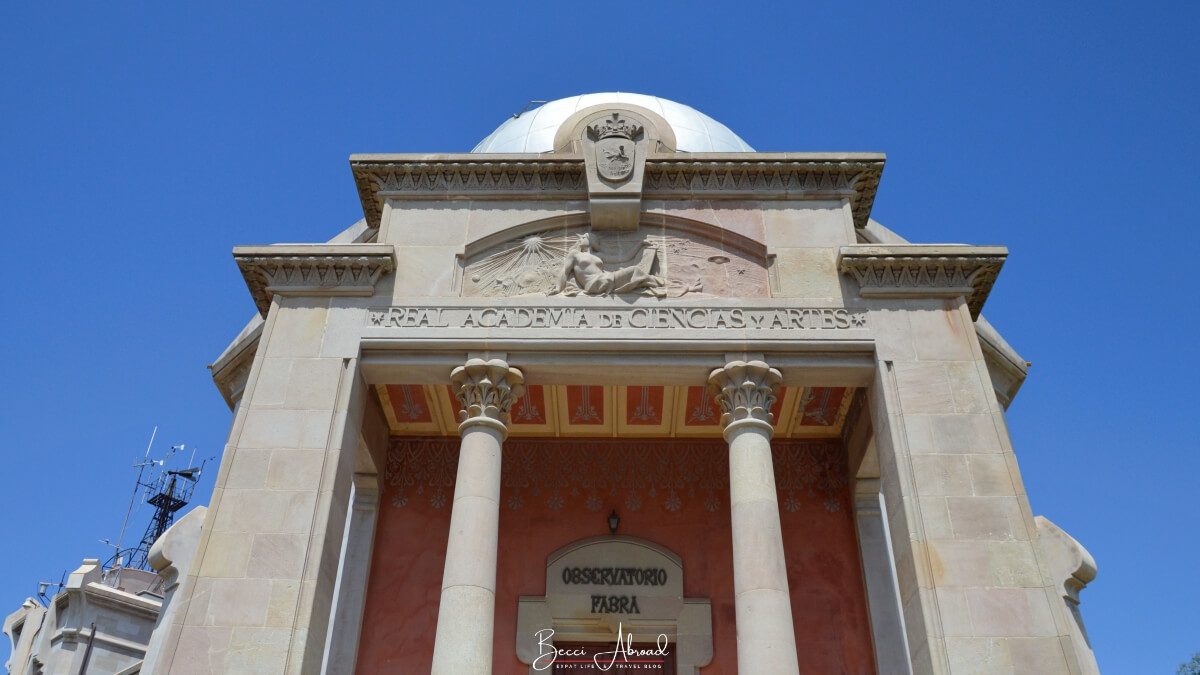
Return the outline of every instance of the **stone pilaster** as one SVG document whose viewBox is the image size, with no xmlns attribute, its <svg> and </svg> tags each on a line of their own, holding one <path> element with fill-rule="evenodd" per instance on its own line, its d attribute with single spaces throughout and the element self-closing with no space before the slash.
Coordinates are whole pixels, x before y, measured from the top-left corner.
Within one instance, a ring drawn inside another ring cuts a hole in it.
<svg viewBox="0 0 1200 675">
<path fill-rule="evenodd" d="M 872 635 L 878 672 L 910 675 L 912 671 L 904 625 L 903 612 L 887 528 L 886 518 L 878 479 L 860 478 L 855 482 L 855 519 L 864 580 L 871 620 Z"/>
<path fill-rule="evenodd" d="M 180 607 L 178 639 L 164 648 L 164 672 L 189 673 L 249 670 L 283 673 L 319 672 L 323 656 L 351 481 L 368 393 L 356 359 L 322 355 L 329 300 L 277 297 L 273 300 L 247 389 L 239 405 L 190 576 L 187 597 L 177 597 Z"/>
<path fill-rule="evenodd" d="M 351 494 L 334 592 L 334 602 L 326 638 L 326 648 L 322 669 L 322 673 L 354 672 L 357 654 L 372 555 L 376 523 L 378 516 L 380 493 L 379 478 L 377 474 L 356 473 L 353 477 Z"/>
<path fill-rule="evenodd" d="M 160 672 L 191 673 L 229 672 L 320 673 L 325 650 L 354 469 L 361 451 L 372 450 L 361 432 L 372 401 L 359 367 L 357 340 L 350 341 L 339 324 L 365 316 L 364 300 L 348 300 L 348 296 L 371 296 L 379 279 L 393 268 L 391 246 L 343 245 L 239 247 L 234 254 L 265 321 L 235 416 L 192 565 L 172 604 L 178 606 L 161 650 Z"/>
<path fill-rule="evenodd" d="M 782 378 L 779 371 L 758 360 L 744 361 L 734 360 L 710 373 L 708 383 L 721 410 L 725 438 L 729 444 L 730 490 L 736 621 L 739 671 L 747 673 L 799 673 L 770 441 L 773 435 L 771 410 Z"/>
<path fill-rule="evenodd" d="M 1036 553 L 1036 531 L 1000 405 L 993 391 L 964 296 L 952 299 L 918 298 L 881 301 L 870 318 L 877 330 L 878 373 L 870 391 L 871 415 L 879 457 L 882 486 L 914 674 L 971 672 L 980 663 L 989 663 L 989 672 L 1064 674 L 1073 672 L 1058 638 L 1067 631 L 1054 610 L 1054 597 L 1044 585 Z"/>
<path fill-rule="evenodd" d="M 491 672 L 494 622 L 502 443 L 506 436 L 510 409 L 523 391 L 523 374 L 500 359 L 472 358 L 451 373 L 452 387 L 461 406 L 459 431 L 462 437 L 452 510 L 431 672 L 440 675 L 462 675 Z"/>
<path fill-rule="evenodd" d="M 843 246 L 838 269 L 858 281 L 859 295 L 870 309 L 878 364 L 870 395 L 871 418 L 879 457 L 882 491 L 892 543 L 913 673 L 971 672 L 986 662 L 989 672 L 1075 673 L 1080 670 L 1063 646 L 1069 627 L 1055 608 L 1054 592 L 1045 586 L 1036 551 L 1037 533 L 1004 420 L 973 324 L 1006 257 L 1005 248 L 950 245 Z"/>
</svg>

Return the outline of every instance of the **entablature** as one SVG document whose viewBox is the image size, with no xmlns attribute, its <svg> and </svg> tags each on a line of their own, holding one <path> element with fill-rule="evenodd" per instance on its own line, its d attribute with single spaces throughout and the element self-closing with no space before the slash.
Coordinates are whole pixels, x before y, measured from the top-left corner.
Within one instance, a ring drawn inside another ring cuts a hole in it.
<svg viewBox="0 0 1200 675">
<path fill-rule="evenodd" d="M 371 296 L 382 275 L 395 269 L 394 247 L 387 244 L 288 244 L 263 246 L 241 246 L 234 249 L 234 257 L 242 272 L 259 312 L 265 317 L 275 294 L 286 296 Z"/>
<path fill-rule="evenodd" d="M 658 153 L 647 156 L 642 191 L 644 199 L 793 199 L 844 198 L 850 200 L 856 227 L 866 227 L 886 157 L 878 153 Z M 587 199 L 590 194 L 583 155 L 375 154 L 353 154 L 349 160 L 369 227 L 379 227 L 385 199 L 504 199 L 543 200 Z"/>
<path fill-rule="evenodd" d="M 945 298 L 961 296 L 965 298 L 973 319 L 977 319 L 1007 255 L 1007 248 L 998 246 L 933 245 L 858 245 L 840 247 L 837 267 L 842 273 L 851 275 L 859 284 L 860 296 L 866 298 Z"/>
</svg>

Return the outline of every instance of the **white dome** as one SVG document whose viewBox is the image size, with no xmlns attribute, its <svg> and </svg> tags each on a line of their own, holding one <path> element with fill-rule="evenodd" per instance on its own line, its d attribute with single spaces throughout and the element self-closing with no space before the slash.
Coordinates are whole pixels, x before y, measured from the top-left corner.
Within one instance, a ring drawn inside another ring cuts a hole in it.
<svg viewBox="0 0 1200 675">
<path fill-rule="evenodd" d="M 677 150 L 687 152 L 754 152 L 752 148 L 726 126 L 691 107 L 662 98 L 638 94 L 610 92 L 581 95 L 555 100 L 506 121 L 480 142 L 471 152 L 476 153 L 539 153 L 552 151 L 555 133 L 563 122 L 578 110 L 601 104 L 630 104 L 642 107 L 659 114 L 670 124 L 677 140 Z"/>
</svg>

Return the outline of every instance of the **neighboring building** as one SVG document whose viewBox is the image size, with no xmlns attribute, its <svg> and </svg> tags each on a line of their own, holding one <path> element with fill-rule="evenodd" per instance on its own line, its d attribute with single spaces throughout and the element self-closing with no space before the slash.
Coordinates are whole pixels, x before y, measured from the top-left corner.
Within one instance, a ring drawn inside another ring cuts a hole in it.
<svg viewBox="0 0 1200 675">
<path fill-rule="evenodd" d="M 14 675 L 57 675 L 137 673 L 161 607 L 161 579 L 156 573 L 130 568 L 106 571 L 102 568 L 98 559 L 85 559 L 80 567 L 70 574 L 62 590 L 53 597 L 47 607 L 31 597 L 4 620 L 3 631 L 10 639 L 12 650 L 6 669 Z"/>
<path fill-rule="evenodd" d="M 1024 379 L 1027 364 L 979 315 L 1007 254 L 1002 246 L 912 245 L 869 218 L 885 157 L 869 153 L 757 153 L 719 122 L 683 105 L 643 95 L 598 94 L 555 101 L 506 121 L 467 155 L 354 155 L 349 161 L 366 218 L 326 244 L 237 247 L 233 252 L 260 313 L 212 366 L 214 379 L 236 413 L 210 508 L 191 567 L 181 578 L 154 671 L 177 673 L 433 672 L 442 674 L 572 672 L 626 635 L 642 650 L 637 670 L 721 673 L 1085 673 L 1097 670 L 1078 614 L 1078 592 L 1096 572 L 1087 551 L 1029 508 L 1003 414 Z"/>
</svg>

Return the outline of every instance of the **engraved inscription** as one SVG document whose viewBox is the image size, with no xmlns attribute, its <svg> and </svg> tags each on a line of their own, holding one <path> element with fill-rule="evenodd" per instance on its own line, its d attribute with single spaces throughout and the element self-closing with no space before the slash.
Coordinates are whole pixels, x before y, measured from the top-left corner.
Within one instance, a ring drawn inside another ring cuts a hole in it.
<svg viewBox="0 0 1200 675">
<path fill-rule="evenodd" d="M 566 307 L 558 306 L 490 307 L 397 306 L 384 308 L 372 308 L 368 313 L 368 325 L 376 327 L 417 329 L 426 328 L 482 329 L 503 328 L 520 329 L 531 328 L 665 329 L 790 330 L 842 330 L 863 328 L 866 324 L 866 313 L 842 308 L 666 307 Z"/>
</svg>

